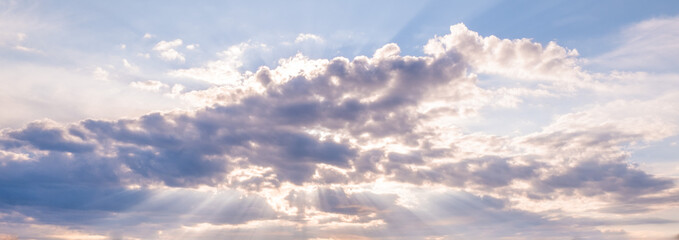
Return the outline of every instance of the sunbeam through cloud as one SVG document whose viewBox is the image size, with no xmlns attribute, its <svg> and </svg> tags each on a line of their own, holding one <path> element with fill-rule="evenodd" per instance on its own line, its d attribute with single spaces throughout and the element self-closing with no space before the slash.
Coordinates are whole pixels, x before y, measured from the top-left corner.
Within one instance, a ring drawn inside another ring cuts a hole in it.
<svg viewBox="0 0 679 240">
<path fill-rule="evenodd" d="M 412 2 L 230 2 L 150 2 L 0 1 L 0 104 L 0 240 L 25 239 L 676 239 L 679 222 L 679 107 L 679 55 L 673 53 L 679 49 L 679 4 L 672 1 L 645 3 L 626 1 L 575 1 L 537 2 L 487 1 L 467 3 L 440 1 Z"/>
</svg>

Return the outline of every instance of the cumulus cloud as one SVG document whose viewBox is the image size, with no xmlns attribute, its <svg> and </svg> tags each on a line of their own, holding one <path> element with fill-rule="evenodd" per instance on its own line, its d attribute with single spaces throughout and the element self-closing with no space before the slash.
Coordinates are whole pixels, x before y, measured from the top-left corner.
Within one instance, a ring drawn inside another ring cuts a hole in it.
<svg viewBox="0 0 679 240">
<path fill-rule="evenodd" d="M 570 50 L 560 46 L 554 42 L 550 42 L 545 46 L 527 39 L 501 39 L 495 36 L 484 37 L 475 32 L 471 31 L 463 24 L 458 24 L 450 27 L 451 34 L 433 38 L 424 47 L 425 53 L 436 56 L 453 53 L 458 54 L 473 68 L 480 73 L 497 74 L 513 78 L 555 82 L 559 85 L 574 84 L 590 80 L 590 76 L 581 69 L 577 62 L 578 51 L 574 49 Z"/>
<path fill-rule="evenodd" d="M 295 43 L 299 43 L 307 41 L 322 42 L 323 42 L 323 38 L 317 35 L 309 33 L 300 33 L 295 39 Z"/>
<path fill-rule="evenodd" d="M 518 79 L 568 84 L 589 79 L 577 64 L 576 53 L 550 42 L 546 47 L 527 39 L 505 39 L 482 37 L 460 24 L 451 27 L 451 34 L 431 39 L 425 48 L 426 56 L 403 56 L 398 44 L 385 44 L 370 57 L 310 59 L 301 55 L 281 60 L 276 68 L 260 67 L 254 73 L 240 71 L 242 53 L 253 46 L 246 44 L 235 45 L 204 66 L 170 71 L 172 77 L 197 79 L 213 84 L 209 89 L 184 92 L 178 84 L 171 89 L 175 95 L 203 100 L 209 106 L 194 110 L 155 113 L 118 120 L 86 119 L 70 125 L 38 120 L 19 129 L 3 130 L 0 135 L 0 181 L 12 184 L 0 186 L 0 210 L 21 212 L 45 224 L 87 225 L 96 230 L 96 222 L 134 228 L 153 221 L 155 229 L 187 235 L 194 229 L 238 237 L 236 229 L 295 229 L 305 229 L 282 238 L 326 237 L 343 232 L 350 237 L 382 237 L 423 238 L 428 237 L 497 238 L 510 232 L 526 238 L 587 235 L 602 239 L 622 236 L 578 223 L 585 222 L 585 215 L 568 215 L 571 210 L 554 209 L 555 202 L 581 199 L 613 207 L 627 204 L 643 210 L 647 201 L 670 202 L 674 197 L 674 180 L 655 176 L 628 162 L 629 154 L 625 148 L 637 141 L 658 141 L 676 134 L 676 112 L 666 106 L 676 98 L 672 94 L 645 102 L 617 102 L 560 116 L 542 130 L 522 136 L 511 137 L 465 132 L 453 123 L 490 105 L 517 106 L 522 95 L 551 95 L 550 89 L 485 89 L 478 85 L 478 73 L 496 74 Z M 176 49 L 184 44 L 179 40 L 159 42 L 154 48 L 164 60 L 185 61 Z M 170 88 L 168 84 L 152 80 L 131 82 L 129 86 L 156 92 Z M 159 235 L 139 230 L 133 237 L 150 238 Z M 479 227 L 483 231 L 469 231 L 467 226 Z M 524 206 L 539 206 L 545 213 Z M 542 225 L 542 231 L 525 226 Z M 631 115 L 626 109 L 639 109 Z"/>
<path fill-rule="evenodd" d="M 183 45 L 183 41 L 180 39 L 176 39 L 171 41 L 161 41 L 156 44 L 152 49 L 158 53 L 160 58 L 166 61 L 175 61 L 183 63 L 185 59 L 184 55 L 176 50 L 179 46 Z"/>
</svg>

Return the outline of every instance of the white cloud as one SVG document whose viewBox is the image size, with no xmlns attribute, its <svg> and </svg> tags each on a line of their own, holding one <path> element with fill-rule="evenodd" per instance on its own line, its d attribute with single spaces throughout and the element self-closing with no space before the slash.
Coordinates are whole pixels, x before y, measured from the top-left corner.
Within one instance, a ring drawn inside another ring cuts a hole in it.
<svg viewBox="0 0 679 240">
<path fill-rule="evenodd" d="M 482 37 L 478 33 L 471 31 L 463 24 L 457 24 L 450 27 L 451 33 L 431 39 L 424 47 L 425 53 L 435 56 L 441 56 L 449 53 L 458 54 L 478 73 L 496 74 L 517 79 L 537 80 L 554 84 L 579 86 L 591 78 L 587 73 L 583 72 L 577 62 L 578 51 L 574 50 L 569 50 L 558 45 L 554 42 L 550 42 L 545 46 L 527 39 L 501 39 L 495 36 Z"/>
<path fill-rule="evenodd" d="M 183 43 L 184 42 L 180 39 L 176 39 L 172 41 L 161 41 L 156 44 L 153 49 L 154 50 L 161 51 L 175 48 L 182 45 Z"/>
<path fill-rule="evenodd" d="M 154 37 L 155 36 L 149 33 L 145 33 L 142 38 L 145 39 L 150 39 Z"/>
<path fill-rule="evenodd" d="M 180 39 L 176 39 L 172 41 L 161 41 L 156 44 L 153 48 L 153 50 L 158 52 L 161 59 L 168 61 L 177 61 L 182 63 L 186 61 L 184 55 L 179 52 L 175 49 L 183 44 L 183 41 Z"/>
<path fill-rule="evenodd" d="M 146 80 L 148 81 L 143 81 L 131 82 L 130 85 L 131 87 L 143 90 L 154 92 L 159 92 L 162 90 L 167 89 L 170 87 L 168 85 L 156 80 Z M 174 87 L 173 90 L 174 92 Z"/>
<path fill-rule="evenodd" d="M 559 117 L 550 125 L 543 130 L 547 132 L 567 132 L 590 131 L 597 129 L 604 128 L 608 131 L 622 133 L 627 136 L 633 136 L 634 140 L 656 141 L 679 134 L 679 108 L 674 107 L 675 103 L 679 101 L 679 92 L 672 92 L 655 98 L 650 100 L 616 100 L 605 104 L 592 106 L 586 110 L 567 114 Z"/>
<path fill-rule="evenodd" d="M 625 28 L 616 38 L 613 42 L 617 42 L 619 46 L 611 51 L 595 58 L 591 59 L 591 64 L 599 64 L 611 68 L 621 70 L 627 69 L 638 70 L 642 69 L 654 71 L 662 70 L 664 71 L 676 69 L 679 65 L 679 16 L 674 17 L 656 18 L 643 21 Z"/>
<path fill-rule="evenodd" d="M 25 52 L 34 53 L 41 53 L 41 51 L 36 49 L 27 47 L 20 45 L 16 45 L 14 48 L 14 49 Z"/>
<path fill-rule="evenodd" d="M 129 62 L 127 59 L 123 59 L 122 62 L 124 67 L 133 72 L 137 72 L 139 71 L 139 67 L 136 66 L 130 63 Z"/>
<path fill-rule="evenodd" d="M 28 47 L 24 45 L 24 41 L 27 39 L 28 35 L 22 32 L 19 32 L 14 34 L 10 33 L 0 33 L 0 47 L 9 47 L 14 50 L 30 53 L 43 53 L 39 50 L 34 48 Z M 2 30 L 1 26 L 0 24 L 0 30 Z"/>
<path fill-rule="evenodd" d="M 4 166 L 8 161 L 26 161 L 31 159 L 29 155 L 25 153 L 19 153 L 11 152 L 0 150 L 0 166 Z"/>
<path fill-rule="evenodd" d="M 243 64 L 241 60 L 245 51 L 256 46 L 248 43 L 242 43 L 230 47 L 225 51 L 218 53 L 221 59 L 216 61 L 209 62 L 203 66 L 194 68 L 174 70 L 168 73 L 169 75 L 174 77 L 195 79 L 218 85 L 239 85 L 243 77 L 241 74 L 240 69 Z"/>
<path fill-rule="evenodd" d="M 309 33 L 301 33 L 296 37 L 295 42 L 295 43 L 299 43 L 307 41 L 319 42 L 323 42 L 324 40 L 323 38 L 317 35 Z"/>
</svg>

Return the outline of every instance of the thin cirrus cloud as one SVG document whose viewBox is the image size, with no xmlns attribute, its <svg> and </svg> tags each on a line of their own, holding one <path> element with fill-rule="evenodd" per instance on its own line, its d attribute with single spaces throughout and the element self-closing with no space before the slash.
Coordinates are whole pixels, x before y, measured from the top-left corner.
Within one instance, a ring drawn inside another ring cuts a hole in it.
<svg viewBox="0 0 679 240">
<path fill-rule="evenodd" d="M 674 41 L 679 35 L 679 19 L 676 17 L 659 17 L 646 20 L 627 27 L 616 37 L 620 38 L 621 45 L 613 50 L 591 60 L 591 64 L 607 66 L 614 66 L 619 69 L 638 71 L 641 70 L 666 72 L 676 68 L 677 57 L 679 50 L 678 44 Z"/>
<path fill-rule="evenodd" d="M 677 99 L 675 92 L 649 99 L 612 102 L 604 105 L 593 105 L 556 117 L 539 131 L 517 137 L 467 131 L 454 123 L 483 115 L 486 108 L 517 107 L 525 96 L 537 98 L 567 96 L 583 91 L 604 91 L 599 87 L 616 83 L 580 68 L 577 52 L 551 42 L 545 45 L 526 39 L 503 39 L 493 36 L 484 37 L 461 24 L 451 26 L 448 34 L 430 39 L 423 48 L 424 56 L 403 56 L 398 44 L 388 43 L 369 56 L 310 59 L 301 54 L 280 61 L 277 67 L 262 66 L 253 72 L 243 72 L 240 60 L 250 44 L 235 45 L 219 55 L 220 59 L 200 66 L 168 71 L 169 77 L 197 79 L 210 85 L 205 89 L 178 91 L 172 96 L 204 102 L 204 107 L 116 119 L 87 119 L 67 124 L 44 120 L 0 132 L 0 229 L 11 237 L 87 236 L 116 239 L 133 238 L 175 239 L 241 237 L 269 239 L 342 238 L 424 239 L 433 238 L 494 239 L 504 237 L 552 239 L 567 238 L 616 239 L 648 235 L 626 232 L 622 226 L 652 224 L 675 226 L 677 219 L 655 214 L 662 210 L 677 211 L 673 206 L 679 196 L 673 177 L 655 175 L 630 162 L 627 148 L 677 136 L 677 111 L 665 106 Z M 181 50 L 182 39 L 158 42 L 151 48 L 161 60 L 184 63 L 188 60 Z M 483 75 L 492 75 L 532 84 L 492 89 L 482 87 Z M 155 80 L 130 81 L 129 87 L 156 92 L 170 92 L 170 84 Z M 321 37 L 301 33 L 295 41 L 322 41 Z M 39 225 L 44 232 L 32 232 L 27 228 Z M 632 115 L 625 108 L 639 110 Z"/>
</svg>

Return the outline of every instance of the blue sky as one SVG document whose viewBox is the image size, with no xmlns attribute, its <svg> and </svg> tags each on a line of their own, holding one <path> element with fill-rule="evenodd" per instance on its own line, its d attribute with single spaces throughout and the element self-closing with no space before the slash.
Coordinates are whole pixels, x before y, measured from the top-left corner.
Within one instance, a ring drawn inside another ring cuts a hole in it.
<svg viewBox="0 0 679 240">
<path fill-rule="evenodd" d="M 0 239 L 555 239 L 674 239 L 679 233 L 678 203 L 679 81 L 679 4 L 674 1 L 473 1 L 341 1 L 250 2 L 110 1 L 0 1 L 0 184 Z"/>
</svg>

